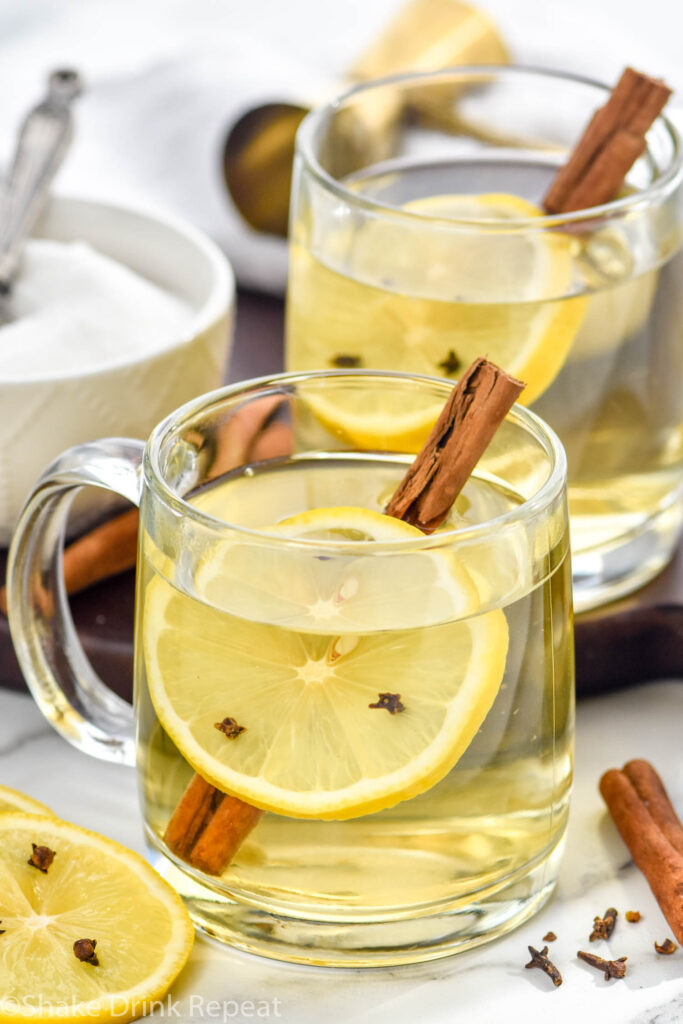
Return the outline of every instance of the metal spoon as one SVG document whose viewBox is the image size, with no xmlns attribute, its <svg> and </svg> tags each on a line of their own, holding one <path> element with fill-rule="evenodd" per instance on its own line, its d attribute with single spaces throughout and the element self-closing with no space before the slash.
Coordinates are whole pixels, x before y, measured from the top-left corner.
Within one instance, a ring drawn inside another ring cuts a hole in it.
<svg viewBox="0 0 683 1024">
<path fill-rule="evenodd" d="M 461 0 L 407 0 L 366 51 L 347 71 L 344 85 L 372 80 L 403 71 L 435 69 L 457 64 L 503 64 L 509 61 L 507 49 L 494 24 L 485 13 Z M 286 237 L 296 130 L 310 108 L 310 103 L 288 102 L 283 99 L 247 109 L 228 131 L 223 150 L 223 169 L 226 185 L 235 206 L 247 223 L 257 231 Z M 386 96 L 378 105 L 357 103 L 349 112 L 346 134 L 337 123 L 337 156 L 343 165 L 355 162 L 355 151 L 361 138 L 368 147 L 364 154 L 367 161 L 381 159 L 392 150 L 397 123 L 402 112 L 398 104 L 391 104 Z M 415 92 L 410 100 L 416 108 L 420 106 L 420 96 Z M 344 87 L 339 83 L 333 93 Z M 320 96 L 310 102 L 320 102 Z"/>
<path fill-rule="evenodd" d="M 0 324 L 10 319 L 8 306 L 13 282 L 17 273 L 21 246 L 33 227 L 46 201 L 51 183 L 65 155 L 73 134 L 71 103 L 82 92 L 82 81 L 77 72 L 67 69 L 53 71 L 49 78 L 47 96 L 28 113 L 20 129 L 16 150 L 8 179 L 0 197 Z"/>
</svg>

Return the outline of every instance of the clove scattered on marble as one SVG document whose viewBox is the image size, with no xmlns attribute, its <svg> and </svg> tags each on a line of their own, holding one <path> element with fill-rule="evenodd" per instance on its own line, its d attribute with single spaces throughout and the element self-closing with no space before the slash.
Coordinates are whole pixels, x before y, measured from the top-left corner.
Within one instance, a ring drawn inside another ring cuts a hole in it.
<svg viewBox="0 0 683 1024">
<path fill-rule="evenodd" d="M 596 916 L 594 919 L 593 930 L 589 938 L 590 942 L 602 939 L 608 940 L 615 928 L 618 912 L 614 907 L 610 907 L 605 912 L 604 917 Z"/>
<path fill-rule="evenodd" d="M 604 971 L 605 980 L 610 980 L 611 978 L 620 979 L 624 977 L 626 972 L 626 956 L 621 957 L 616 960 L 607 960 L 595 954 L 578 950 L 576 956 L 589 965 L 599 970 Z"/>
<path fill-rule="evenodd" d="M 655 940 L 654 947 L 658 954 L 667 955 L 673 954 L 679 947 L 669 938 L 666 938 L 663 943 L 659 944 Z"/>
<path fill-rule="evenodd" d="M 532 958 L 530 962 L 524 966 L 528 969 L 536 967 L 544 971 L 551 979 L 555 987 L 559 987 L 562 983 L 563 979 L 559 970 L 550 960 L 547 955 L 548 951 L 548 947 L 546 944 L 540 952 L 533 947 L 528 945 L 529 952 Z"/>
</svg>

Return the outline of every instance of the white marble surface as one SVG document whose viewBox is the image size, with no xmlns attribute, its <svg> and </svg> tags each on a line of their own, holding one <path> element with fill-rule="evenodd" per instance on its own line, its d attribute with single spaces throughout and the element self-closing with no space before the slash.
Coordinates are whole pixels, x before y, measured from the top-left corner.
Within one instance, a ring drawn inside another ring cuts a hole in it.
<svg viewBox="0 0 683 1024">
<path fill-rule="evenodd" d="M 198 938 L 189 965 L 174 987 L 163 1016 L 187 1024 L 202 1020 L 239 1021 L 267 1018 L 289 1024 L 371 1024 L 391 1018 L 393 1024 L 574 1024 L 580 1017 L 603 1024 L 680 1024 L 683 1020 L 683 949 L 670 957 L 657 956 L 652 943 L 672 934 L 647 886 L 606 815 L 596 784 L 602 771 L 639 755 L 652 760 L 664 777 L 675 805 L 683 813 L 683 761 L 680 738 L 683 721 L 683 684 L 672 681 L 581 704 L 578 710 L 576 776 L 568 844 L 556 896 L 536 918 L 505 938 L 478 950 L 426 965 L 368 971 L 334 971 L 281 964 L 231 951 Z M 26 696 L 0 692 L 0 782 L 27 792 L 50 805 L 59 815 L 104 833 L 143 852 L 133 771 L 91 760 L 62 742 Z M 629 955 L 626 979 L 605 983 L 603 976 L 576 960 L 575 952 L 586 947 L 593 916 L 612 904 L 622 912 L 610 943 L 599 945 L 613 957 Z M 544 973 L 524 970 L 528 943 L 540 947 L 548 929 L 559 935 L 551 951 L 565 978 L 562 987 L 554 990 Z M 644 919 L 637 925 L 627 924 L 622 915 L 628 909 L 640 909 Z"/>
</svg>

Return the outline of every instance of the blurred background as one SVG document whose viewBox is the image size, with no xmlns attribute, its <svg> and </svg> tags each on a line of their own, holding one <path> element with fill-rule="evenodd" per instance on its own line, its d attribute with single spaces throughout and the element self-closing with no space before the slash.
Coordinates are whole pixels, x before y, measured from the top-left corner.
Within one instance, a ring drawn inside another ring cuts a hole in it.
<svg viewBox="0 0 683 1024">
<path fill-rule="evenodd" d="M 254 105 L 275 100 L 307 105 L 328 99 L 349 81 L 345 73 L 403 5 L 402 0 L 287 0 L 58 0 L 4 0 L 0 7 L 0 167 L 9 160 L 16 129 L 29 103 L 40 96 L 47 72 L 58 65 L 78 67 L 88 86 L 77 110 L 77 134 L 72 153 L 58 178 L 56 191 L 167 209 L 186 217 L 213 237 L 229 256 L 242 286 L 278 295 L 283 291 L 286 272 L 285 242 L 252 231 L 229 199 L 223 174 L 222 153 L 229 130 Z M 484 0 L 472 6 L 489 18 L 506 45 L 511 61 L 580 72 L 612 83 L 629 63 L 679 89 L 683 78 L 680 56 L 683 7 L 672 0 L 527 0 Z"/>
</svg>

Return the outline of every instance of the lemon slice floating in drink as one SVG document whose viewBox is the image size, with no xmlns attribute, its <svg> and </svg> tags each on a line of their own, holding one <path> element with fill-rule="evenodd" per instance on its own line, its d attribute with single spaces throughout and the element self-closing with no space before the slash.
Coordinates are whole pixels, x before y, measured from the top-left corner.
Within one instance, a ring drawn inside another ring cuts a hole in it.
<svg viewBox="0 0 683 1024">
<path fill-rule="evenodd" d="M 14 812 L 0 814 L 0 901 L 3 933 L 0 937 L 0 1021 L 131 1021 L 149 1010 L 150 1002 L 163 996 L 187 961 L 193 942 L 193 927 L 180 897 L 142 858 L 110 840 L 55 818 Z M 34 843 L 55 853 L 45 873 L 28 863 Z M 79 945 L 80 958 L 73 945 L 81 940 L 95 941 L 93 952 L 98 962 L 86 958 L 92 946 Z"/>
<path fill-rule="evenodd" d="M 211 783 L 253 805 L 292 817 L 342 819 L 374 812 L 427 790 L 451 770 L 473 739 L 496 698 L 505 668 L 508 643 L 507 619 L 500 609 L 477 615 L 478 591 L 467 573 L 445 553 L 429 549 L 396 555 L 395 542 L 426 540 L 417 528 L 363 508 L 317 509 L 283 521 L 273 531 L 299 542 L 316 541 L 312 551 L 283 552 L 245 541 L 228 545 L 200 568 L 195 582 L 198 601 L 180 593 L 161 578 L 151 579 L 145 599 L 144 652 L 150 695 L 162 725 L 195 770 Z M 246 730 L 230 740 L 215 726 L 228 716 Z M 358 544 L 386 545 L 378 558 L 359 557 Z M 330 545 L 321 559 L 320 544 Z"/>
<path fill-rule="evenodd" d="M 36 800 L 16 790 L 0 785 L 0 813 L 17 810 L 35 814 L 40 814 L 52 816 L 53 812 L 48 807 Z"/>
<path fill-rule="evenodd" d="M 552 384 L 565 362 L 585 314 L 587 298 L 571 295 L 577 240 L 561 231 L 533 230 L 533 223 L 544 211 L 517 196 L 504 194 L 437 196 L 410 202 L 402 209 L 421 216 L 412 229 L 409 222 L 369 222 L 360 229 L 339 229 L 338 262 L 347 268 L 344 275 L 322 265 L 301 246 L 293 246 L 288 324 L 290 363 L 299 370 L 348 365 L 457 378 L 473 359 L 484 355 L 527 384 L 520 401 L 529 406 Z M 365 447 L 419 448 L 439 409 L 409 398 L 394 399 L 378 390 L 375 409 L 349 387 L 348 395 L 329 397 L 317 391 L 310 398 L 311 408 L 328 428 Z M 371 285 L 381 266 L 381 287 Z M 467 227 L 475 219 L 476 230 Z"/>
</svg>

